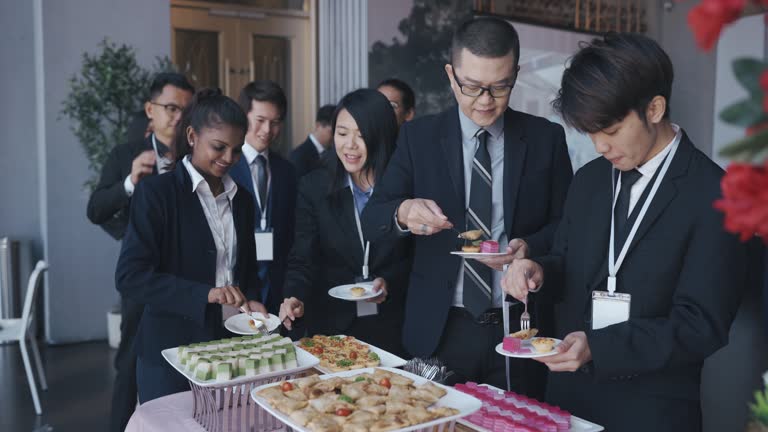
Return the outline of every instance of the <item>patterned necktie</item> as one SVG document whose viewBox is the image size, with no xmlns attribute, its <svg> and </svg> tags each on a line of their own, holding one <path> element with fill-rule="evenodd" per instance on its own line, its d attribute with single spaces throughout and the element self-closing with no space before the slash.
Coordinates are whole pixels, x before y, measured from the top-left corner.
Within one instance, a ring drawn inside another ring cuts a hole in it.
<svg viewBox="0 0 768 432">
<path fill-rule="evenodd" d="M 492 180 L 491 160 L 487 145 L 489 133 L 482 129 L 477 134 L 479 144 L 473 159 L 470 189 L 470 200 L 466 217 L 469 230 L 479 229 L 483 231 L 485 239 L 491 239 Z M 477 317 L 491 307 L 492 289 L 492 269 L 477 261 L 464 259 L 463 302 L 465 307 L 473 316 Z"/>
<path fill-rule="evenodd" d="M 261 212 L 266 206 L 267 184 L 267 163 L 266 158 L 262 155 L 258 155 L 254 160 L 254 162 L 258 167 L 255 178 L 257 187 L 257 191 L 259 198 L 260 207 L 259 211 Z"/>
<path fill-rule="evenodd" d="M 634 169 L 626 172 L 621 172 L 621 186 L 614 210 L 614 248 L 615 256 L 618 257 L 628 234 L 626 223 L 629 217 L 629 211 L 631 192 L 632 187 L 639 179 L 642 175 L 638 170 Z"/>
</svg>

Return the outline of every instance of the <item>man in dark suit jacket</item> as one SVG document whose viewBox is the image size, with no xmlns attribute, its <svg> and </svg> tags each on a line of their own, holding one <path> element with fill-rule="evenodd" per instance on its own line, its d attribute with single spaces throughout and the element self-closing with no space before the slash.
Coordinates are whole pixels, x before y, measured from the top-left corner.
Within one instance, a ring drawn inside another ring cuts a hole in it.
<svg viewBox="0 0 768 432">
<path fill-rule="evenodd" d="M 727 343 L 729 329 L 740 302 L 745 279 L 746 248 L 723 229 L 723 217 L 712 205 L 720 195 L 721 169 L 695 147 L 683 130 L 669 121 L 668 103 L 673 79 L 672 63 L 656 42 L 641 35 L 608 35 L 581 49 L 565 72 L 556 106 L 568 123 L 589 134 L 602 157 L 584 166 L 575 176 L 551 253 L 533 260 L 515 260 L 504 277 L 504 290 L 518 298 L 537 290 L 538 301 L 558 301 L 555 337 L 565 339 L 555 355 L 539 358 L 550 370 L 547 393 L 549 401 L 605 427 L 608 431 L 701 431 L 700 390 L 701 366 L 708 356 Z M 593 295 L 601 295 L 615 287 L 615 292 L 605 300 L 592 300 Z M 629 306 L 617 299 L 631 294 Z M 611 254 L 616 257 L 615 266 L 608 261 Z M 615 311 L 616 304 L 627 309 Z"/>
<path fill-rule="evenodd" d="M 171 148 L 175 134 L 175 128 L 183 109 L 191 100 L 194 90 L 184 76 L 176 73 L 161 73 L 154 78 L 150 88 L 150 100 L 145 103 L 144 112 L 152 124 L 153 133 L 145 137 L 146 120 L 142 131 L 139 120 L 130 125 L 133 131 L 140 131 L 138 137 L 114 148 L 103 166 L 99 183 L 91 195 L 87 207 L 87 216 L 92 223 L 100 225 L 109 235 L 118 240 L 123 239 L 128 223 L 131 197 L 137 183 L 145 177 L 169 170 L 173 158 Z M 144 306 L 121 296 L 121 340 L 115 360 L 116 375 L 113 393 L 111 431 L 123 431 L 136 405 L 135 353 L 132 347 Z"/>
<path fill-rule="evenodd" d="M 335 105 L 324 105 L 318 111 L 316 115 L 315 129 L 300 146 L 296 147 L 291 153 L 290 158 L 296 172 L 297 178 L 302 177 L 321 165 L 321 156 L 328 150 L 332 143 L 332 132 L 331 125 L 333 114 L 335 110 Z"/>
<path fill-rule="evenodd" d="M 287 109 L 287 101 L 283 90 L 274 82 L 266 80 L 258 80 L 248 84 L 242 89 L 238 101 L 249 119 L 249 129 L 246 135 L 242 157 L 229 173 L 233 179 L 250 193 L 254 201 L 256 210 L 256 231 L 271 232 L 273 243 L 273 257 L 271 261 L 260 260 L 258 264 L 262 293 L 260 301 L 265 305 L 270 313 L 277 314 L 283 300 L 282 289 L 284 281 L 288 255 L 293 242 L 295 221 L 296 177 L 293 166 L 285 159 L 268 148 L 279 136 Z M 263 245 L 257 244 L 257 253 L 259 249 Z"/>
<path fill-rule="evenodd" d="M 436 355 L 455 371 L 457 380 L 472 380 L 506 387 L 504 358 L 494 352 L 494 346 L 502 341 L 500 270 L 515 258 L 547 251 L 562 209 L 572 172 L 562 127 L 546 120 L 508 109 L 508 100 L 518 72 L 519 44 L 516 31 L 508 22 L 494 18 L 482 18 L 462 24 L 454 37 L 451 62 L 445 69 L 459 105 L 437 115 L 423 117 L 403 125 L 394 155 L 363 216 L 364 231 L 372 241 L 395 230 L 413 235 L 414 262 L 408 289 L 403 335 L 405 348 L 414 356 L 425 357 Z M 460 247 L 456 232 L 481 228 L 486 239 L 498 240 L 506 256 L 482 261 L 464 260 L 450 253 Z M 543 381 L 525 381 L 531 376 L 520 361 L 511 372 L 511 380 L 516 390 L 542 394 Z M 519 304 L 511 308 L 513 330 L 517 330 L 523 307 Z M 543 311 L 535 316 L 545 328 L 550 317 Z"/>
</svg>

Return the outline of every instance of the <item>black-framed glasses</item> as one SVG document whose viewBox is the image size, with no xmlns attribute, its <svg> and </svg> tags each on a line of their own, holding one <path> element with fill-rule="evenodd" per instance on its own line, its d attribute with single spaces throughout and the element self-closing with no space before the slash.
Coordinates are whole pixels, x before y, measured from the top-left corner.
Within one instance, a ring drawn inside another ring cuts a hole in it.
<svg viewBox="0 0 768 432">
<path fill-rule="evenodd" d="M 152 102 L 150 100 L 150 104 L 163 107 L 166 112 L 169 116 L 175 116 L 181 113 L 183 109 L 184 108 L 172 103 L 167 104 L 163 104 Z"/>
<path fill-rule="evenodd" d="M 508 96 L 513 88 L 515 84 L 498 85 L 486 87 L 472 84 L 466 84 L 461 82 L 455 74 L 455 68 L 451 64 L 451 70 L 455 81 L 464 95 L 472 97 L 480 97 L 486 91 L 494 98 L 500 98 Z"/>
</svg>

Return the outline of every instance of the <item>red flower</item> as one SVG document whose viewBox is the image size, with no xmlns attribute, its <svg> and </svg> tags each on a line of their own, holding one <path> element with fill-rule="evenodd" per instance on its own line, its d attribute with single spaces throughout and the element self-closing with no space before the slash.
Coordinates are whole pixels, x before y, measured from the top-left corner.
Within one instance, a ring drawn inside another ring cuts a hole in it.
<svg viewBox="0 0 768 432">
<path fill-rule="evenodd" d="M 768 160 L 764 165 L 760 166 L 742 163 L 732 163 L 727 169 L 726 173 L 721 181 L 721 187 L 723 194 L 723 198 L 716 201 L 713 206 L 725 213 L 725 230 L 735 234 L 740 234 L 741 241 L 746 241 L 756 234 L 762 237 L 768 245 Z"/>
<path fill-rule="evenodd" d="M 703 49 L 708 51 L 713 47 L 719 36 L 724 26 L 734 21 L 740 17 L 745 6 L 746 0 L 702 0 L 702 2 L 690 11 L 688 17 L 688 22 L 693 32 L 698 45 Z"/>
</svg>

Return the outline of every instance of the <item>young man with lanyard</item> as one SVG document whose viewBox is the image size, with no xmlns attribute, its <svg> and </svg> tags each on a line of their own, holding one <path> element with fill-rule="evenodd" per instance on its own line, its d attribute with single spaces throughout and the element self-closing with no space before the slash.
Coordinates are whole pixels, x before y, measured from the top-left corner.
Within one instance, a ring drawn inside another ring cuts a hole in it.
<svg viewBox="0 0 768 432">
<path fill-rule="evenodd" d="M 150 87 L 149 100 L 145 103 L 144 110 L 154 133 L 115 147 L 104 164 L 99 183 L 90 197 L 87 208 L 87 216 L 92 223 L 99 225 L 116 240 L 122 240 L 127 227 L 130 203 L 136 184 L 147 176 L 166 172 L 172 167 L 175 130 L 183 109 L 189 104 L 194 93 L 194 88 L 183 75 L 175 73 L 161 73 L 156 75 Z M 115 360 L 116 375 L 114 385 L 110 431 L 123 431 L 135 408 L 137 391 L 135 370 L 136 366 L 136 355 L 132 347 L 144 306 L 123 297 L 121 301 L 121 340 Z"/>
<path fill-rule="evenodd" d="M 723 229 L 723 215 L 712 207 L 720 195 L 720 180 L 724 171 L 694 146 L 684 130 L 669 121 L 669 105 L 673 76 L 672 62 L 655 41 L 638 34 L 609 34 L 580 49 L 563 75 L 562 87 L 554 105 L 569 125 L 589 134 L 601 157 L 587 164 L 574 177 L 552 249 L 547 256 L 513 261 L 502 282 L 505 292 L 521 300 L 529 296 L 556 304 L 556 333 L 552 336 L 563 339 L 557 354 L 536 359 L 549 367 L 547 400 L 613 431 L 701 431 L 700 378 L 703 360 L 727 343 L 729 329 L 738 307 L 745 280 L 745 247 Z"/>
<path fill-rule="evenodd" d="M 288 254 L 293 243 L 295 218 L 296 176 L 291 163 L 269 148 L 279 137 L 287 110 L 287 98 L 277 83 L 267 80 L 257 80 L 246 85 L 242 90 L 238 99 L 239 104 L 248 117 L 249 127 L 242 150 L 244 154 L 230 172 L 231 177 L 248 191 L 253 197 L 256 210 L 255 233 L 257 255 L 262 291 L 261 301 L 267 308 L 270 313 L 277 314 L 283 299 L 282 287 L 285 276 Z"/>
</svg>

